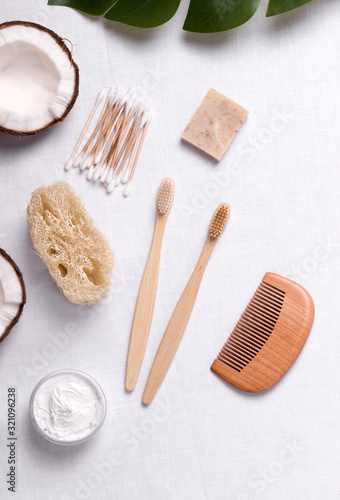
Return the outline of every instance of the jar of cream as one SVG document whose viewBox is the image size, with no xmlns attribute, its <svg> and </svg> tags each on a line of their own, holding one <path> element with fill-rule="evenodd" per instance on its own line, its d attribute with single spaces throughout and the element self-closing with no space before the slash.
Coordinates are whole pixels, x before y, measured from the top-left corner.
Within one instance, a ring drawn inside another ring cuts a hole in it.
<svg viewBox="0 0 340 500">
<path fill-rule="evenodd" d="M 30 414 L 34 426 L 40 434 L 50 441 L 60 444 L 78 444 L 85 441 L 99 430 L 105 420 L 106 412 L 106 399 L 100 386 L 92 377 L 78 370 L 59 370 L 52 373 L 42 379 L 33 390 L 30 402 Z"/>
</svg>

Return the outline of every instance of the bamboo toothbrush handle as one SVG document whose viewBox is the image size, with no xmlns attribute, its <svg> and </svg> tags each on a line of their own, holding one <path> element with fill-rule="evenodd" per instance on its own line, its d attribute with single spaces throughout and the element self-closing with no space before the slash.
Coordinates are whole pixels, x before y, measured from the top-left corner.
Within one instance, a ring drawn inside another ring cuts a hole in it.
<svg viewBox="0 0 340 500">
<path fill-rule="evenodd" d="M 132 391 L 136 384 L 143 359 L 151 326 L 155 302 L 158 280 L 160 257 L 166 219 L 164 216 L 161 221 L 157 219 L 153 241 L 150 253 L 144 273 L 140 289 L 135 312 L 131 334 L 127 365 L 125 386 L 128 391 Z"/>
<path fill-rule="evenodd" d="M 150 404 L 160 385 L 165 376 L 179 345 L 185 330 L 191 314 L 199 288 L 204 271 L 215 244 L 207 242 L 204 248 L 194 271 L 177 305 L 168 325 L 153 363 L 145 389 L 143 397 L 143 403 L 147 405 Z"/>
</svg>

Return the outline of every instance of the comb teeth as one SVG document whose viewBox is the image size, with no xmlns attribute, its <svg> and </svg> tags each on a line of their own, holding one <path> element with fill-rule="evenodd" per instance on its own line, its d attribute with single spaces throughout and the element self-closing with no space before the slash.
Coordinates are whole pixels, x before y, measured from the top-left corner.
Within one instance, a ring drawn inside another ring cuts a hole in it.
<svg viewBox="0 0 340 500">
<path fill-rule="evenodd" d="M 169 208 L 173 192 L 173 185 L 171 181 L 172 180 L 166 179 L 163 183 L 159 193 L 158 200 L 158 209 L 160 213 L 160 214 L 164 215 L 167 211 Z"/>
<path fill-rule="evenodd" d="M 227 341 L 223 347 L 217 358 L 221 362 L 239 372 L 255 357 L 268 340 L 279 318 L 284 301 L 285 293 L 271 285 L 262 281 Z"/>
<path fill-rule="evenodd" d="M 215 240 L 223 231 L 227 223 L 229 216 L 230 210 L 229 205 L 225 204 L 222 204 L 217 210 L 211 222 L 209 231 L 210 239 Z"/>
</svg>

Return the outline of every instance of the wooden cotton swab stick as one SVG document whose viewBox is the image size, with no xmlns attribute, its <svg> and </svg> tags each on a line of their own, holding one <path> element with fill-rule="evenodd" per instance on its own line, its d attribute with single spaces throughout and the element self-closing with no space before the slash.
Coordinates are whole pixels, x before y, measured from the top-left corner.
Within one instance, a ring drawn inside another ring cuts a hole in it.
<svg viewBox="0 0 340 500">
<path fill-rule="evenodd" d="M 116 113 L 116 103 L 120 98 L 124 91 L 123 89 L 115 92 L 110 96 L 106 105 L 102 112 L 94 131 L 93 132 L 84 147 L 81 154 L 79 155 L 74 164 L 75 166 L 79 166 L 80 170 L 84 170 L 86 167 L 84 163 L 89 155 L 94 142 L 95 140 L 97 145 L 99 139 L 95 139 L 98 133 L 102 140 L 103 135 L 105 135 L 107 129 L 107 125 L 110 121 L 112 116 L 111 115 Z"/>
<path fill-rule="evenodd" d="M 102 153 L 103 156 L 103 151 L 105 148 L 104 157 L 106 161 L 112 154 L 113 154 L 116 143 L 118 139 L 119 132 L 121 128 L 123 118 L 122 113 L 124 109 L 125 108 L 122 108 L 116 118 L 108 134 L 107 135 L 107 140 L 105 144 L 103 144 Z"/>
<path fill-rule="evenodd" d="M 122 173 L 122 175 L 121 180 L 122 184 L 126 184 L 128 181 L 130 176 L 131 170 L 130 168 L 132 164 L 138 145 L 138 141 L 140 138 L 141 133 L 142 129 L 140 128 L 139 128 L 133 140 L 132 144 L 131 155 L 130 154 L 129 160 L 125 169 Z"/>
<path fill-rule="evenodd" d="M 111 123 L 115 118 L 117 116 L 117 112 L 119 112 L 119 105 L 121 98 L 122 92 L 118 91 L 109 101 L 109 105 L 102 119 L 101 126 L 100 126 L 99 122 L 96 128 L 88 142 L 88 144 L 84 147 L 87 148 L 87 156 L 94 156 L 99 149 L 102 142 L 106 135 L 111 133 Z M 85 165 L 81 165 L 79 169 L 83 170 L 89 165 L 88 161 Z M 99 135 L 96 140 L 95 138 L 99 131 Z M 96 141 L 93 146 L 94 139 Z"/>
<path fill-rule="evenodd" d="M 129 157 L 132 151 L 135 140 L 136 135 L 140 132 L 134 133 L 138 125 L 139 119 L 139 115 L 138 118 L 130 129 L 123 146 L 118 156 L 117 161 L 117 166 L 119 163 L 119 161 L 124 151 L 123 158 L 112 181 L 107 185 L 107 192 L 110 193 L 112 192 L 114 188 L 120 184 L 122 175 L 123 175 L 123 171 L 125 164 Z M 135 138 L 132 141 L 131 138 Z"/>
<path fill-rule="evenodd" d="M 81 153 L 76 157 L 75 161 L 73 161 L 73 165 L 75 168 L 78 167 L 85 158 L 86 154 L 86 148 L 89 142 L 93 140 L 93 138 L 97 133 L 97 128 L 102 122 L 103 118 L 106 113 L 109 106 L 109 103 L 112 97 L 116 94 L 117 90 L 117 89 L 113 88 L 110 88 L 106 98 L 106 101 L 99 118 L 97 124 L 95 131 L 92 133 L 90 138 L 87 142 L 83 148 Z"/>
<path fill-rule="evenodd" d="M 119 99 L 118 99 L 111 117 L 105 128 L 103 128 L 97 140 L 96 144 L 100 145 L 104 139 L 104 142 L 101 149 L 102 150 L 105 148 L 108 142 L 114 139 L 115 135 L 114 133 L 115 129 L 119 127 L 121 114 L 124 110 L 125 102 L 125 96 L 123 96 Z M 99 151 L 97 151 L 95 163 L 99 163 L 98 159 L 99 155 Z"/>
<path fill-rule="evenodd" d="M 134 144 L 139 138 L 139 136 L 144 125 L 150 120 L 150 116 L 148 113 L 148 111 L 150 107 L 150 101 L 145 101 L 143 112 L 141 116 L 141 121 L 139 125 L 139 129 L 133 140 L 134 140 Z M 132 158 L 134 153 L 133 153 L 130 158 L 129 163 L 126 169 L 125 174 L 123 174 L 122 179 L 122 183 L 127 183 L 129 179 L 129 169 L 131 164 Z M 143 136 L 142 141 L 143 142 L 144 141 L 144 137 Z M 140 152 L 140 148 L 138 154 L 139 157 Z M 145 132 L 144 135 L 145 137 Z M 135 150 L 135 145 L 134 148 Z"/>
<path fill-rule="evenodd" d="M 95 159 L 95 164 L 101 162 L 103 158 L 103 156 L 107 156 L 110 151 L 112 142 L 115 138 L 116 137 L 111 135 L 113 134 L 107 134 L 105 140 L 101 149 L 98 153 Z M 125 103 L 124 112 L 124 118 L 128 112 L 133 104 L 134 98 L 127 94 L 126 93 L 124 101 L 122 98 L 121 103 L 122 107 Z M 122 121 L 122 120 L 116 125 L 117 130 L 117 132 L 119 128 Z"/>
<path fill-rule="evenodd" d="M 111 107 L 110 112 L 106 116 L 103 122 L 101 134 L 102 134 L 102 138 L 106 137 L 106 134 L 110 134 L 112 127 L 112 123 L 120 112 L 122 107 L 126 101 L 126 93 L 123 88 L 116 93 L 112 98 L 110 103 Z"/>
<path fill-rule="evenodd" d="M 92 120 L 96 112 L 99 105 L 105 97 L 106 91 L 104 88 L 102 91 L 98 93 L 94 106 L 83 129 L 74 149 L 69 159 L 65 165 L 65 170 L 68 171 L 70 170 L 73 164 L 73 161 L 75 157 L 79 147 Z"/>
<path fill-rule="evenodd" d="M 116 174 L 115 173 L 118 164 L 115 161 L 115 153 L 117 149 L 117 145 L 115 145 L 112 152 L 110 154 L 107 161 L 107 166 L 106 171 L 102 173 L 101 177 L 101 181 L 105 186 L 106 187 L 111 183 L 113 179 Z"/>
<path fill-rule="evenodd" d="M 117 136 L 114 132 L 115 128 L 119 129 L 121 121 L 121 112 L 122 112 L 124 108 L 122 108 L 118 114 L 114 123 L 111 130 L 110 134 L 114 133 L 113 134 L 112 140 L 113 142 L 109 144 L 108 149 L 109 147 L 109 153 L 106 159 L 102 162 L 96 165 L 101 165 L 101 167 L 94 172 L 93 179 L 91 180 L 95 181 L 99 179 L 103 174 L 106 170 L 108 162 L 108 158 L 109 158 L 111 153 L 110 148 L 110 144 L 113 144 L 112 148 L 117 140 Z"/>
<path fill-rule="evenodd" d="M 133 138 L 133 141 L 131 142 L 131 146 L 133 145 L 135 152 L 135 144 L 138 139 L 143 127 L 150 118 L 149 117 L 148 111 L 150 106 L 150 102 L 146 101 L 143 107 L 141 114 L 141 118 L 140 123 L 138 119 L 138 123 L 139 127 L 137 132 Z M 128 165 L 124 174 L 122 174 L 122 178 L 121 180 L 124 184 L 128 182 L 129 178 L 129 170 L 134 152 L 133 153 L 130 158 Z M 119 182 L 117 182 L 118 186 Z"/>
<path fill-rule="evenodd" d="M 115 131 L 115 128 L 119 132 L 120 126 L 122 119 L 122 115 L 118 116 L 117 114 L 118 118 L 118 122 L 117 119 L 114 124 L 113 128 L 108 135 L 111 139 L 106 149 L 104 157 L 97 165 L 100 168 L 96 168 L 92 179 L 94 182 L 98 180 L 108 170 L 115 146 L 118 137 Z M 124 109 L 122 108 L 121 112 Z"/>
<path fill-rule="evenodd" d="M 120 130 L 118 133 L 116 142 L 115 142 L 110 160 L 108 163 L 108 168 L 101 176 L 101 182 L 107 185 L 111 182 L 114 174 L 115 169 L 117 168 L 118 162 L 115 161 L 118 156 L 121 144 L 124 137 L 132 119 L 136 112 L 135 99 L 131 98 L 126 104 L 124 115 L 121 125 Z M 126 142 L 123 143 L 126 144 Z"/>
<path fill-rule="evenodd" d="M 122 147 L 118 155 L 117 160 L 117 164 L 119 166 L 115 175 L 115 177 L 108 187 L 108 192 L 111 192 L 114 188 L 114 187 L 119 185 L 123 174 L 123 169 L 126 162 L 130 154 L 135 141 L 137 135 L 136 132 L 141 116 L 144 111 L 144 105 L 140 102 L 137 108 L 136 115 L 132 124 Z M 123 159 L 119 165 L 119 162 L 123 154 L 124 153 Z M 112 182 L 116 183 L 113 186 Z"/>
<path fill-rule="evenodd" d="M 130 169 L 138 144 L 138 139 L 140 136 L 145 120 L 140 118 L 145 112 L 145 106 L 141 103 L 138 104 L 134 121 L 130 128 L 123 145 L 117 158 L 116 167 L 116 173 L 113 178 L 109 177 L 106 183 L 107 192 L 110 193 L 114 190 L 114 188 L 120 184 L 123 174 L 124 176 L 124 183 L 128 181 L 130 173 Z M 128 159 L 128 163 L 124 173 L 123 171 L 124 167 Z M 124 151 L 124 155 L 120 164 L 119 161 L 123 153 Z M 138 155 L 139 157 L 140 149 Z"/>
<path fill-rule="evenodd" d="M 125 112 L 122 122 L 116 146 L 115 147 L 115 151 L 113 160 L 113 164 L 117 156 L 121 143 L 132 118 L 136 111 L 135 106 L 135 102 L 134 98 L 132 98 L 127 101 L 124 112 Z"/>
<path fill-rule="evenodd" d="M 142 125 L 144 129 L 142 134 L 140 140 L 136 154 L 133 165 L 131 169 L 131 173 L 127 184 L 125 188 L 123 193 L 125 197 L 129 196 L 131 187 L 131 185 L 136 168 L 139 157 L 143 143 L 145 138 L 146 132 L 150 122 L 151 118 L 150 114 L 147 112 L 145 116 L 145 120 L 144 125 Z"/>
</svg>

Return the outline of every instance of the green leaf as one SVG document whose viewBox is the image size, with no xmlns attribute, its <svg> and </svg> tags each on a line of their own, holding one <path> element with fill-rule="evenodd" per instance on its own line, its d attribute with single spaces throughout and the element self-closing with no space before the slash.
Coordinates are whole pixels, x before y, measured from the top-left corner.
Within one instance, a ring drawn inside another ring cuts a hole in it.
<svg viewBox="0 0 340 500">
<path fill-rule="evenodd" d="M 70 7 L 84 12 L 91 15 L 98 16 L 103 16 L 108 19 L 133 26 L 143 28 L 152 28 L 163 24 L 173 17 L 177 10 L 181 0 L 49 0 L 48 5 L 57 5 Z"/>
<path fill-rule="evenodd" d="M 133 26 L 144 28 L 152 28 L 164 24 L 174 16 L 179 6 L 181 0 L 120 0 L 106 13 L 105 18 Z"/>
<path fill-rule="evenodd" d="M 152 28 L 165 23 L 173 17 L 177 10 L 181 0 L 48 0 L 49 5 L 67 6 L 94 16 L 103 16 L 107 19 L 142 28 Z M 183 28 L 187 31 L 201 33 L 212 33 L 230 30 L 247 22 L 255 13 L 261 0 L 191 0 Z M 295 9 L 312 1 L 313 0 L 269 0 L 266 17 L 274 16 Z"/>
<path fill-rule="evenodd" d="M 91 15 L 96 16 L 101 16 L 105 14 L 112 6 L 118 0 L 112 1 L 114 0 L 49 0 L 48 5 L 66 6 L 72 8 L 76 9 Z"/>
<path fill-rule="evenodd" d="M 313 0 L 270 0 L 268 6 L 266 16 L 269 17 L 284 13 L 297 8 L 308 3 L 312 1 Z"/>
<path fill-rule="evenodd" d="M 261 0 L 191 0 L 183 28 L 184 30 L 193 32 L 204 33 L 210 33 L 223 31 L 232 29 L 243 24 L 251 18 L 255 13 Z"/>
</svg>

